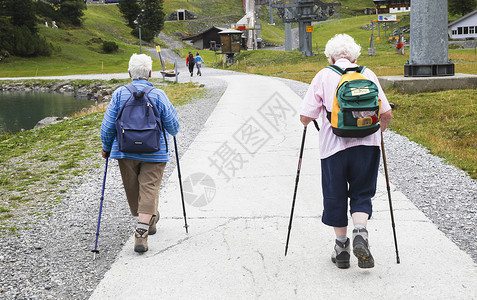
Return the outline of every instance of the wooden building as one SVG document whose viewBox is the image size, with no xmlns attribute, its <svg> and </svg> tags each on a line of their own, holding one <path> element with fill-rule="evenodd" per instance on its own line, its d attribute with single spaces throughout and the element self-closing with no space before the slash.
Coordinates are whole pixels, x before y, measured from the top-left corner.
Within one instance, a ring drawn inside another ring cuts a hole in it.
<svg viewBox="0 0 477 300">
<path fill-rule="evenodd" d="M 216 44 L 220 48 L 220 39 L 219 32 L 226 30 L 227 29 L 219 27 L 214 26 L 200 33 L 183 38 L 182 40 L 192 45 L 198 49 L 208 49 L 215 50 L 211 48 L 211 44 Z"/>
<path fill-rule="evenodd" d="M 231 29 L 227 29 L 220 32 L 219 32 L 221 44 L 222 53 L 236 53 L 240 52 L 242 41 L 242 36 L 243 32 L 239 30 Z"/>
<path fill-rule="evenodd" d="M 373 0 L 374 4 L 375 2 L 377 14 L 383 14 L 396 13 L 409 12 L 410 10 L 411 4 L 411 0 Z"/>
</svg>

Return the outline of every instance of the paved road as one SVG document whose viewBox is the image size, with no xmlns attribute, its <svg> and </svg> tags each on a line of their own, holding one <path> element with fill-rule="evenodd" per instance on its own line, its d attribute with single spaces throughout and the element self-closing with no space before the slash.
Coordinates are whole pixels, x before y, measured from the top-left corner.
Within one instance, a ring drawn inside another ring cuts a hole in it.
<svg viewBox="0 0 477 300">
<path fill-rule="evenodd" d="M 133 239 L 128 241 L 110 270 L 96 289 L 90 299 L 174 299 L 179 298 L 208 299 L 330 299 L 337 298 L 404 299 L 477 299 L 477 268 L 469 255 L 462 251 L 451 241 L 399 190 L 392 186 L 392 191 L 401 263 L 396 264 L 392 229 L 390 223 L 387 193 L 383 176 L 378 177 L 378 190 L 374 203 L 375 212 L 369 226 L 371 246 L 376 262 L 375 269 L 361 270 L 353 257 L 351 269 L 339 270 L 329 261 L 334 237 L 332 231 L 321 223 L 320 163 L 318 159 L 318 138 L 315 129 L 309 127 L 288 257 L 283 256 L 302 128 L 297 118 L 297 111 L 301 98 L 280 80 L 260 76 L 239 74 L 204 68 L 204 76 L 225 80 L 229 86 L 206 124 L 181 160 L 181 168 L 188 214 L 189 234 L 184 231 L 177 174 L 173 174 L 161 193 L 160 208 L 162 217 L 157 235 L 150 237 L 150 251 L 141 256 L 133 252 Z M 53 77 L 66 79 L 77 78 L 127 78 L 127 73 L 114 74 L 66 76 Z M 180 75 L 180 82 L 195 81 L 201 82 L 200 78 Z"/>
<path fill-rule="evenodd" d="M 113 266 L 93 293 L 91 299 L 330 299 L 338 298 L 399 299 L 477 299 L 477 268 L 469 255 L 457 248 L 403 193 L 392 186 L 394 211 L 397 222 L 401 263 L 397 265 L 389 213 L 388 199 L 383 176 L 379 175 L 377 195 L 374 200 L 375 212 L 369 226 L 371 246 L 376 262 L 375 268 L 368 270 L 359 269 L 355 257 L 351 262 L 351 268 L 347 270 L 338 269 L 329 261 L 334 237 L 332 230 L 321 223 L 320 167 L 317 132 L 311 127 L 308 132 L 288 257 L 283 256 L 297 164 L 298 150 L 303 129 L 297 118 L 297 110 L 301 99 L 280 80 L 259 76 L 224 73 L 215 76 L 228 82 L 228 87 L 203 129 L 183 156 L 181 164 L 189 226 L 189 235 L 184 232 L 177 175 L 173 173 L 160 196 L 161 219 L 157 234 L 149 239 L 150 251 L 141 255 L 133 252 L 133 238 L 128 241 Z"/>
</svg>

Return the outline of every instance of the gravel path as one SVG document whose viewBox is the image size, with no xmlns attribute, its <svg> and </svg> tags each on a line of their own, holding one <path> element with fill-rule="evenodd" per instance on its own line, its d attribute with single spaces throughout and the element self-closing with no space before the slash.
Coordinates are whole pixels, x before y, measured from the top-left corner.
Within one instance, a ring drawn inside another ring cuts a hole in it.
<svg viewBox="0 0 477 300">
<path fill-rule="evenodd" d="M 94 262 L 92 251 L 94 244 L 102 179 L 104 167 L 92 171 L 79 178 L 62 200 L 51 212 L 48 218 L 35 217 L 35 226 L 28 231 L 20 231 L 18 236 L 0 237 L 0 299 L 87 299 L 113 262 L 126 240 L 130 238 L 135 221 L 130 215 L 125 198 L 116 161 L 109 162 L 106 197 L 104 202 L 99 243 L 100 253 Z M 471 179 L 461 171 L 447 164 L 441 159 L 429 154 L 426 149 L 391 131 L 386 131 L 385 136 L 387 161 L 391 183 L 413 201 L 444 233 L 477 262 L 477 244 L 475 240 L 477 224 L 477 181 Z M 184 153 L 199 132 L 226 88 L 225 81 L 206 77 L 215 74 L 224 74 L 229 72 L 204 68 L 204 76 L 200 78 L 207 90 L 207 95 L 191 103 L 177 108 L 181 124 L 181 132 L 177 139 L 180 153 Z M 279 78 L 302 97 L 309 84 Z M 166 168 L 164 184 L 174 168 L 174 158 Z M 398 239 L 404 239 L 406 236 L 399 236 L 399 220 L 395 220 Z M 190 79 L 182 76 L 182 81 Z M 98 153 L 97 160 L 101 159 Z"/>
</svg>

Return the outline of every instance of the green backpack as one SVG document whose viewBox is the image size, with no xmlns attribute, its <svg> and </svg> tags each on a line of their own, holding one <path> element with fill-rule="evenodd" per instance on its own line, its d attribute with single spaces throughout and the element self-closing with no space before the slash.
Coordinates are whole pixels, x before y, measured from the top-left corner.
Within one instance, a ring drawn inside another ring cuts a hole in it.
<svg viewBox="0 0 477 300">
<path fill-rule="evenodd" d="M 374 82 L 368 79 L 362 74 L 366 67 L 360 66 L 352 68 L 348 68 L 344 70 L 334 64 L 327 67 L 341 75 L 341 79 L 338 85 L 335 95 L 331 112 L 327 111 L 327 118 L 330 122 L 334 134 L 341 137 L 364 137 L 370 135 L 379 130 L 380 127 L 379 122 L 381 107 L 381 101 L 378 95 L 378 87 Z"/>
</svg>

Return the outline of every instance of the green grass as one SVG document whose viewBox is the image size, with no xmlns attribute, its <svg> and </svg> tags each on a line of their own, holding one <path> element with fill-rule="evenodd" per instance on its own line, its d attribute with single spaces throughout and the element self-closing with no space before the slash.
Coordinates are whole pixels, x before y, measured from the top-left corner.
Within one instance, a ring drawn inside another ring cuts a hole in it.
<svg viewBox="0 0 477 300">
<path fill-rule="evenodd" d="M 432 154 L 445 158 L 450 163 L 467 172 L 473 179 L 477 179 L 477 94 L 474 89 L 466 89 L 428 93 L 422 93 L 413 95 L 403 94 L 392 90 L 387 93 L 388 97 L 396 106 L 393 112 L 393 119 L 390 128 L 429 149 Z"/>
<path fill-rule="evenodd" d="M 362 15 L 365 9 L 368 8 L 376 8 L 376 6 L 372 0 L 340 0 L 341 6 L 337 9 L 340 13 L 340 18 L 345 18 L 358 15 Z M 325 1 L 328 2 L 339 2 L 337 1 Z"/>
<path fill-rule="evenodd" d="M 0 162 L 2 166 L 0 170 L 0 222 L 0 234 L 7 233 L 15 233 L 18 228 L 11 225 L 16 217 L 21 217 L 27 210 L 34 210 L 35 205 L 56 205 L 61 198 L 60 194 L 65 194 L 65 188 L 89 170 L 98 167 L 94 162 L 100 162 L 101 141 L 99 135 L 99 129 L 104 113 L 99 107 L 99 111 L 88 114 L 79 114 L 59 123 L 44 127 L 14 134 L 0 135 Z M 176 107 L 184 104 L 202 95 L 205 91 L 194 83 L 177 84 L 173 83 L 165 83 L 158 86 L 159 79 L 152 82 L 165 91 L 171 101 Z"/>
<path fill-rule="evenodd" d="M 165 22 L 163 32 L 172 37 L 176 37 L 179 41 L 181 37 L 192 35 L 203 31 L 214 25 L 219 26 L 226 27 L 242 18 L 244 14 L 241 0 L 196 0 L 192 1 L 186 0 L 175 0 L 164 2 L 164 9 L 166 16 L 178 9 L 185 9 L 197 14 L 198 18 L 194 20 L 174 21 Z"/>
<path fill-rule="evenodd" d="M 178 9 L 185 9 L 193 12 L 203 17 L 210 17 L 210 18 L 238 13 L 243 15 L 243 9 L 242 0 L 196 0 L 192 1 L 188 0 L 173 0 L 164 2 L 164 11 L 167 15 Z"/>
<path fill-rule="evenodd" d="M 0 77 L 50 76 L 55 75 L 86 74 L 126 72 L 131 53 L 139 53 L 139 40 L 130 34 L 131 29 L 125 25 L 125 21 L 121 17 L 117 5 L 89 5 L 85 13 L 85 19 L 83 28 L 62 28 L 57 30 L 40 26 L 39 33 L 49 42 L 53 44 L 55 50 L 51 57 L 37 57 L 31 58 L 11 57 L 0 67 Z M 117 42 L 119 49 L 117 53 L 109 54 L 102 53 L 102 44 L 101 40 Z M 156 62 L 153 66 L 153 71 L 160 70 L 160 65 L 157 59 L 153 58 Z M 143 53 L 147 46 L 151 47 L 156 44 L 143 43 Z"/>
<path fill-rule="evenodd" d="M 390 128 L 426 147 L 434 154 L 444 158 L 450 163 L 466 171 L 472 178 L 477 179 L 477 139 L 475 131 L 477 124 L 476 95 L 475 90 L 453 90 L 436 93 L 425 93 L 414 95 L 403 95 L 393 91 L 389 91 L 389 99 L 398 104 Z M 315 25 L 313 36 L 315 57 L 303 57 L 299 51 L 286 52 L 261 50 L 243 51 L 237 55 L 235 64 L 224 67 L 230 70 L 291 79 L 309 83 L 318 71 L 329 64 L 323 53 L 326 41 L 338 33 L 346 33 L 354 37 L 357 42 L 362 45 L 362 53 L 358 60 L 359 64 L 367 66 L 379 76 L 404 75 L 404 65 L 409 59 L 409 52 L 407 47 L 405 55 L 396 54 L 395 49 L 388 39 L 384 39 L 384 31 L 380 32 L 382 39 L 374 41 L 378 56 L 368 56 L 367 51 L 370 41 L 371 31 L 360 28 L 371 20 L 373 16 L 359 16 L 341 20 L 335 20 Z M 455 73 L 477 74 L 477 56 L 474 50 L 449 50 L 449 57 L 455 64 Z M 402 26 L 409 25 L 409 16 L 402 15 Z M 222 63 L 219 58 L 219 63 L 214 66 L 222 69 Z"/>
</svg>

